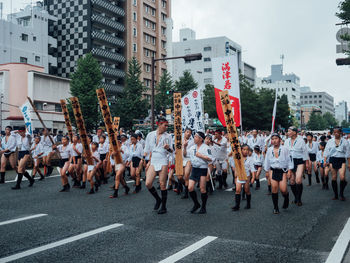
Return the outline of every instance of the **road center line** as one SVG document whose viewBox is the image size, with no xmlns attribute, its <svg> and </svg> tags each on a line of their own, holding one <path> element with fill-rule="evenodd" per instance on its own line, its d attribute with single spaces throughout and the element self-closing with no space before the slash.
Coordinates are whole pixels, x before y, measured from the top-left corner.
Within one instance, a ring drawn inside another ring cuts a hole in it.
<svg viewBox="0 0 350 263">
<path fill-rule="evenodd" d="M 326 263 L 341 263 L 348 247 L 350 240 L 350 218 L 349 218 L 343 229 L 331 251 L 327 259 Z"/>
<path fill-rule="evenodd" d="M 32 219 L 40 217 L 47 216 L 47 214 L 35 214 L 37 215 L 33 215 L 25 217 L 9 220 L 1 222 L 0 221 L 0 226 L 14 223 L 18 222 Z"/>
<path fill-rule="evenodd" d="M 122 226 L 122 224 L 116 224 L 118 223 L 114 224 L 103 227 L 93 230 L 74 236 L 65 239 L 52 243 L 35 248 L 22 252 L 6 257 L 2 258 L 0 258 L 0 263 L 13 261 L 22 258 L 41 252 L 50 249 L 70 243 L 90 236 L 103 232 Z"/>
<path fill-rule="evenodd" d="M 195 243 L 188 247 L 165 259 L 159 262 L 162 263 L 171 263 L 176 262 L 204 246 L 213 241 L 218 237 L 208 236 L 204 238 Z"/>
</svg>

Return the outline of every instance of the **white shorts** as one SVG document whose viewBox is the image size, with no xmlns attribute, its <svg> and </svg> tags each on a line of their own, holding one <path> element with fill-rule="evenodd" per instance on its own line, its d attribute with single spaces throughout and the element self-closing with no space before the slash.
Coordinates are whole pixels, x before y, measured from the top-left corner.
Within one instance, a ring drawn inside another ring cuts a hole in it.
<svg viewBox="0 0 350 263">
<path fill-rule="evenodd" d="M 53 151 L 51 147 L 44 147 L 43 152 L 42 158 L 43 157 L 48 156 L 50 152 L 51 153 Z"/>
<path fill-rule="evenodd" d="M 153 159 L 152 157 L 151 162 L 150 166 L 151 165 L 153 165 L 156 172 L 161 171 L 161 170 L 164 165 L 167 166 L 168 166 L 168 160 L 166 159 Z"/>
<path fill-rule="evenodd" d="M 237 176 L 237 182 L 241 184 L 244 184 L 250 181 L 250 176 L 246 177 L 249 179 L 245 180 L 239 180 Z"/>
<path fill-rule="evenodd" d="M 190 160 L 190 158 L 187 158 L 183 157 L 183 167 L 185 167 Z"/>
</svg>

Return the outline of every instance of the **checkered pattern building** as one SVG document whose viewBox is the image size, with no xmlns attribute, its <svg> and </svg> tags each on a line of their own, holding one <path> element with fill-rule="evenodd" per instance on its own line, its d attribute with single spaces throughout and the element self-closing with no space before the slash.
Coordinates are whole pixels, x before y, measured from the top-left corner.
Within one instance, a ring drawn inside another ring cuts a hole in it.
<svg viewBox="0 0 350 263">
<path fill-rule="evenodd" d="M 49 25 L 49 32 L 53 37 L 57 38 L 58 43 L 57 47 L 58 75 L 65 77 L 70 77 L 70 74 L 74 72 L 78 58 L 89 52 L 98 60 L 104 77 L 103 84 L 108 94 L 113 95 L 121 91 L 125 74 L 124 70 L 125 58 L 123 55 L 123 49 L 125 45 L 123 38 L 123 33 L 126 27 L 122 24 L 125 13 L 123 8 L 122 1 L 117 0 L 113 1 L 105 0 L 45 0 L 49 13 L 57 17 L 58 21 Z"/>
</svg>

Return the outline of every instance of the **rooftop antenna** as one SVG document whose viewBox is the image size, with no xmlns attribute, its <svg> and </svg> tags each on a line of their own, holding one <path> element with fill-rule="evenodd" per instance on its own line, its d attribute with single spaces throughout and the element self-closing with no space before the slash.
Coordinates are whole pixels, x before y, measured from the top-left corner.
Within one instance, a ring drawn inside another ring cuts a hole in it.
<svg viewBox="0 0 350 263">
<path fill-rule="evenodd" d="M 284 59 L 285 57 L 283 53 L 280 57 L 280 58 L 282 62 L 282 65 L 281 72 L 282 70 L 281 74 L 283 75 Z"/>
</svg>

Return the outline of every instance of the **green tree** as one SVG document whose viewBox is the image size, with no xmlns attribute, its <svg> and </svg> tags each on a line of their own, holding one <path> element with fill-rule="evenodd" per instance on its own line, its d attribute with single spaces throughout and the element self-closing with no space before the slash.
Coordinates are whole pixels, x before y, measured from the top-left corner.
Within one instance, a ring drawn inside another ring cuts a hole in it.
<svg viewBox="0 0 350 263">
<path fill-rule="evenodd" d="M 344 119 L 341 123 L 341 127 L 346 128 L 350 128 L 350 122 L 349 122 L 345 120 Z"/>
<path fill-rule="evenodd" d="M 276 128 L 279 126 L 286 128 L 291 127 L 289 126 L 293 125 L 293 119 L 291 116 L 290 107 L 289 109 L 288 99 L 287 95 L 284 94 L 280 97 L 278 97 L 277 105 L 276 116 L 275 126 Z"/>
<path fill-rule="evenodd" d="M 204 102 L 204 110 L 209 116 L 209 118 L 218 118 L 216 108 L 216 102 L 214 86 L 209 84 L 205 86 L 204 94 L 203 98 Z"/>
<path fill-rule="evenodd" d="M 182 93 L 185 94 L 194 89 L 196 89 L 198 88 L 198 84 L 194 79 L 190 71 L 186 70 L 185 72 L 184 70 L 183 76 L 180 77 L 179 80 L 175 81 L 175 86 L 174 90 Z"/>
<path fill-rule="evenodd" d="M 140 79 L 141 71 L 141 67 L 139 63 L 134 56 L 128 63 L 128 70 L 126 76 L 125 82 L 125 86 L 123 90 L 118 97 L 116 103 L 111 107 L 113 107 L 112 111 L 114 116 L 120 116 L 120 127 L 123 127 L 127 129 L 131 129 L 133 125 L 133 119 L 142 119 L 146 117 L 149 106 L 148 101 L 144 98 L 143 94 L 147 89 L 143 84 Z"/>
<path fill-rule="evenodd" d="M 77 62 L 77 67 L 75 71 L 71 76 L 70 92 L 74 97 L 78 97 L 80 104 L 81 110 L 83 114 L 86 128 L 88 132 L 90 132 L 95 129 L 98 125 L 101 119 L 98 110 L 98 102 L 96 93 L 96 89 L 101 88 L 101 82 L 103 77 L 100 70 L 100 67 L 96 59 L 95 60 L 90 52 L 84 56 L 79 58 Z M 71 120 L 73 121 L 73 125 L 75 124 L 74 117 L 72 114 L 71 108 L 70 101 L 68 101 L 69 108 L 71 113 Z"/>
<path fill-rule="evenodd" d="M 340 3 L 338 7 L 339 8 L 339 12 L 337 13 L 336 14 L 337 17 L 342 20 L 343 23 L 350 23 L 350 0 L 345 0 L 341 2 Z"/>
<path fill-rule="evenodd" d="M 156 87 L 155 104 L 155 108 L 157 112 L 161 112 L 161 109 L 164 113 L 166 108 L 167 110 L 168 108 L 172 109 L 173 107 L 173 98 L 172 94 L 173 88 L 173 83 L 170 75 L 169 72 L 165 71 L 164 72 L 160 79 L 159 83 Z"/>
<path fill-rule="evenodd" d="M 327 123 L 326 121 L 320 113 L 316 111 L 312 111 L 310 115 L 310 116 L 309 120 L 307 124 L 307 128 L 310 130 L 323 130 L 327 128 Z"/>
<path fill-rule="evenodd" d="M 323 119 L 324 119 L 326 123 L 326 127 L 329 128 L 330 128 L 334 127 L 338 125 L 338 122 L 332 114 L 328 112 L 327 111 L 324 115 L 323 113 Z"/>
<path fill-rule="evenodd" d="M 272 116 L 275 98 L 275 91 L 271 89 L 269 89 L 263 88 L 258 91 L 258 101 L 259 101 L 257 106 L 260 113 L 260 114 L 256 116 L 256 119 L 259 124 L 259 129 L 266 130 L 271 130 L 272 120 Z"/>
</svg>

